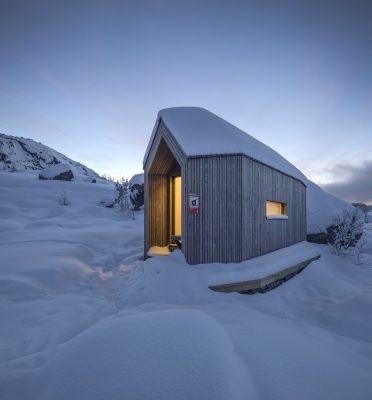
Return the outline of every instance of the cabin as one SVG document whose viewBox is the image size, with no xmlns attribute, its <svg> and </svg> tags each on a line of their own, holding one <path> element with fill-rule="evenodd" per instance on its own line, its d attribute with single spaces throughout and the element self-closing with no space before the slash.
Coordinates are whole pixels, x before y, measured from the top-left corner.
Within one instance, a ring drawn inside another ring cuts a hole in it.
<svg viewBox="0 0 372 400">
<path fill-rule="evenodd" d="M 152 249 L 179 247 L 189 264 L 213 263 L 237 263 L 306 240 L 306 178 L 301 172 L 271 148 L 214 114 L 202 108 L 194 107 L 177 107 L 160 110 L 144 157 L 145 205 L 145 231 L 144 252 L 146 257 Z"/>
</svg>

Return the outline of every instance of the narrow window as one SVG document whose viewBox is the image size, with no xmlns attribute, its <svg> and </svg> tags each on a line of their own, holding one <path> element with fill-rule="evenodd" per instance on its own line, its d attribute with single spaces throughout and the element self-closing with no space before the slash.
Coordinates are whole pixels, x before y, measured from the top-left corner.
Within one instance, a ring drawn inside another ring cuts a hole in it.
<svg viewBox="0 0 372 400">
<path fill-rule="evenodd" d="M 287 205 L 284 203 L 272 201 L 266 201 L 266 218 L 269 219 L 288 219 Z"/>
</svg>

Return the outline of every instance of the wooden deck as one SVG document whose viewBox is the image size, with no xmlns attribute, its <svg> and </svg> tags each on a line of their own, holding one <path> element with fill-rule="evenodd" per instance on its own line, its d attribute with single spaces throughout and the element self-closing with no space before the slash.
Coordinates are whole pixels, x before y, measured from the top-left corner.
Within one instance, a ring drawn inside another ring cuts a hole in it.
<svg viewBox="0 0 372 400">
<path fill-rule="evenodd" d="M 258 279 L 232 283 L 227 284 L 213 285 L 208 287 L 214 291 L 223 292 L 237 292 L 247 294 L 264 293 L 275 288 L 293 277 L 307 267 L 311 262 L 316 260 L 320 258 L 320 255 L 318 255 L 307 259 L 297 264 L 291 266 L 282 270 Z"/>
</svg>

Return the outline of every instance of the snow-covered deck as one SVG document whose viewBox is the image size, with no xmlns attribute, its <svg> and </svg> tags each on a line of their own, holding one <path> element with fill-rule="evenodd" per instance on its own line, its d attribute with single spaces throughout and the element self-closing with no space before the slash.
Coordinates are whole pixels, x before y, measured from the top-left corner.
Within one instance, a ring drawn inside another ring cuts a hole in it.
<svg viewBox="0 0 372 400">
<path fill-rule="evenodd" d="M 317 247 L 304 241 L 288 247 L 236 264 L 210 264 L 201 266 L 202 274 L 205 275 L 209 286 L 212 290 L 228 292 L 234 291 L 248 293 L 264 292 L 278 286 L 295 275 L 300 272 L 312 262 L 320 258 L 320 254 Z"/>
</svg>

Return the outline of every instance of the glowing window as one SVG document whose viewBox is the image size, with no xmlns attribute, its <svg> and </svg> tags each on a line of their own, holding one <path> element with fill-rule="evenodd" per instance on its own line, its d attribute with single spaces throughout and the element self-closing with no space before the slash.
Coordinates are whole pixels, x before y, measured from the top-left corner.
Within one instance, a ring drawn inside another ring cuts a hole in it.
<svg viewBox="0 0 372 400">
<path fill-rule="evenodd" d="M 267 219 L 288 219 L 287 206 L 285 203 L 278 202 L 272 201 L 266 201 L 266 215 Z"/>
</svg>

